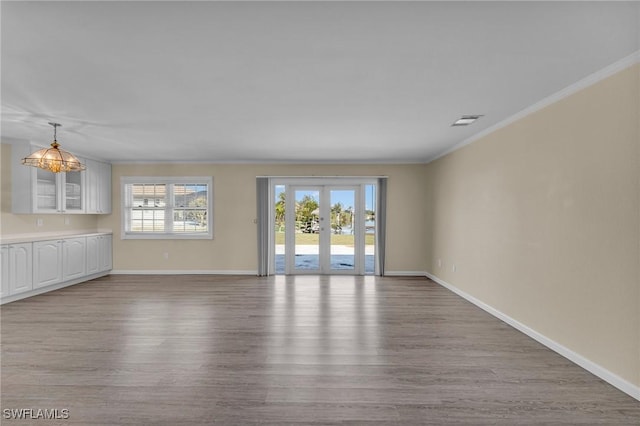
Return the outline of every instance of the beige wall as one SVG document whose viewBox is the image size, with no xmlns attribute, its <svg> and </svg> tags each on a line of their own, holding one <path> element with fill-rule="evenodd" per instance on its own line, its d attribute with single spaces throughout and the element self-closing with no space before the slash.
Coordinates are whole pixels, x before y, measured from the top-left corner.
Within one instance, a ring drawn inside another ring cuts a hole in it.
<svg viewBox="0 0 640 426">
<path fill-rule="evenodd" d="M 426 250 L 425 230 L 424 179 L 425 165 L 266 165 L 230 164 L 222 165 L 200 164 L 173 164 L 135 165 L 122 164 L 113 166 L 113 215 L 98 218 L 99 227 L 114 229 L 114 270 L 151 270 L 257 271 L 256 204 L 256 176 L 373 176 L 388 175 L 387 271 L 424 271 L 424 254 Z M 214 176 L 214 240 L 120 240 L 121 220 L 120 212 L 121 200 L 120 177 L 125 176 Z M 164 252 L 169 254 L 169 260 L 164 259 Z"/>
<path fill-rule="evenodd" d="M 640 385 L 640 177 L 639 92 L 640 66 L 634 66 L 549 106 L 427 165 L 426 187 L 428 232 L 427 270 L 443 280 L 636 385 Z M 451 271 L 454 263 L 458 272 Z"/>
<path fill-rule="evenodd" d="M 21 214 L 19 215 L 11 213 L 11 200 L 12 196 L 11 187 L 11 173 L 12 167 L 26 167 L 20 164 L 15 165 L 11 163 L 11 144 L 1 143 L 0 158 L 1 169 L 0 178 L 1 194 L 0 219 L 0 234 L 4 237 L 17 234 L 25 234 L 47 232 L 96 230 L 97 220 L 95 215 L 65 215 L 49 214 L 41 215 Z M 43 226 L 39 227 L 35 225 L 38 218 L 43 220 Z M 65 218 L 68 218 L 70 224 L 65 224 Z"/>
</svg>

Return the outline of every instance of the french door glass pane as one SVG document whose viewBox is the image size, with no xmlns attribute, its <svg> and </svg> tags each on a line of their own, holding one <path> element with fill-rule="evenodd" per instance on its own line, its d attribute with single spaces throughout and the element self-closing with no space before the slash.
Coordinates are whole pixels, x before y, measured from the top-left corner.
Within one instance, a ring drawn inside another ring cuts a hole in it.
<svg viewBox="0 0 640 426">
<path fill-rule="evenodd" d="M 375 274 L 375 250 L 376 228 L 376 217 L 375 213 L 376 207 L 376 185 L 369 184 L 365 186 L 365 210 L 364 214 L 365 228 L 365 274 Z"/>
<path fill-rule="evenodd" d="M 320 190 L 314 190 L 296 189 L 294 193 L 295 197 L 295 233 L 294 256 L 294 269 L 300 270 L 315 271 L 320 270 L 320 244 L 319 240 L 320 224 Z"/>
<path fill-rule="evenodd" d="M 330 246 L 330 269 L 335 270 L 355 270 L 355 230 L 354 226 L 355 222 L 355 208 L 356 193 L 355 189 L 330 189 L 330 225 L 331 229 Z"/>
</svg>

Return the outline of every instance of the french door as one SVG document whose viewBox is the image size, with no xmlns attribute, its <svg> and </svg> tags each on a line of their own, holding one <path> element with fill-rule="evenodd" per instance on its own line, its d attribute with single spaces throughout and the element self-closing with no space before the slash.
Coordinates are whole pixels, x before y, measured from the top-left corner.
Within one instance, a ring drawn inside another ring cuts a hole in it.
<svg viewBox="0 0 640 426">
<path fill-rule="evenodd" d="M 365 185 L 305 185 L 291 184 L 284 187 L 285 213 L 284 270 L 285 274 L 343 274 L 362 275 L 366 273 L 374 274 L 372 261 L 369 270 L 364 266 L 367 261 L 365 242 L 366 225 L 365 202 Z"/>
</svg>

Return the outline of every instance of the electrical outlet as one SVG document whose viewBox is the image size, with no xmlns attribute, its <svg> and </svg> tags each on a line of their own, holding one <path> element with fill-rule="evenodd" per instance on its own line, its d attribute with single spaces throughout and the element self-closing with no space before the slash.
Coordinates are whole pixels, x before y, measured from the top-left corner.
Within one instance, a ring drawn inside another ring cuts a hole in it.
<svg viewBox="0 0 640 426">
<path fill-rule="evenodd" d="M 36 226 L 38 227 L 42 227 L 43 225 L 43 220 L 42 218 L 38 218 L 36 221 Z"/>
<path fill-rule="evenodd" d="M 452 271 L 455 272 L 457 271 L 457 267 L 454 263 L 452 266 Z"/>
<path fill-rule="evenodd" d="M 437 264 L 438 262 L 438 267 L 441 268 L 442 266 L 442 260 L 440 259 L 438 259 Z"/>
</svg>

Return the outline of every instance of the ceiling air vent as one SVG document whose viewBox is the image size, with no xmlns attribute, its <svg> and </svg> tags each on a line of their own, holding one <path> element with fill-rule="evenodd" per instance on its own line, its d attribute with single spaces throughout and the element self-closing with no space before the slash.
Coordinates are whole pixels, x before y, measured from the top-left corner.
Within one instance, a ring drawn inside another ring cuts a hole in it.
<svg viewBox="0 0 640 426">
<path fill-rule="evenodd" d="M 455 121 L 452 125 L 453 126 L 466 126 L 471 124 L 484 115 L 463 115 L 462 117 Z"/>
</svg>

